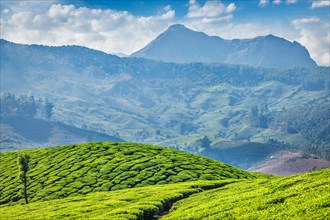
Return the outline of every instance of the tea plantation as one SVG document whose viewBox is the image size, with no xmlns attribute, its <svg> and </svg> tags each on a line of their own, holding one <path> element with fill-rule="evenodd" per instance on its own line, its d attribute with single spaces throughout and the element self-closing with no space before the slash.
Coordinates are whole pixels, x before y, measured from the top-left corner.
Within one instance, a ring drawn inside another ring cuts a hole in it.
<svg viewBox="0 0 330 220">
<path fill-rule="evenodd" d="M 129 143 L 112 143 L 104 142 L 62 146 L 50 148 L 0 153 L 0 219 L 85 219 L 144 220 L 159 219 L 167 220 L 192 219 L 322 219 L 328 219 L 330 215 L 330 187 L 329 183 L 330 169 L 325 169 L 304 174 L 285 177 L 277 177 L 247 172 L 219 162 L 188 153 L 155 146 Z M 30 156 L 28 176 L 28 190 L 29 204 L 23 204 L 22 191 L 22 184 L 18 180 L 17 156 L 24 153 Z"/>
<path fill-rule="evenodd" d="M 329 219 L 330 215 L 330 169 L 325 169 L 320 171 L 287 177 L 272 179 L 248 180 L 228 185 L 224 187 L 202 192 L 180 201 L 173 206 L 168 215 L 164 216 L 163 220 L 194 219 L 273 219 L 281 220 L 282 219 L 290 219 L 294 220 L 299 219 Z"/>
<path fill-rule="evenodd" d="M 153 219 L 154 216 L 161 214 L 164 209 L 168 209 L 171 204 L 176 201 L 187 197 L 192 194 L 200 192 L 204 189 L 210 189 L 222 186 L 239 180 L 223 180 L 221 181 L 201 181 L 193 183 L 182 183 L 150 186 L 119 190 L 116 191 L 91 193 L 84 196 L 71 197 L 62 199 L 57 199 L 49 201 L 31 203 L 27 205 L 0 206 L 1 219 L 5 220 L 20 219 L 78 219 L 111 219 L 116 220 L 139 219 Z"/>
<path fill-rule="evenodd" d="M 22 185 L 18 180 L 18 175 L 17 158 L 19 154 L 25 153 L 30 155 L 28 178 L 28 197 L 31 202 L 42 200 L 56 199 L 102 191 L 111 191 L 121 189 L 159 184 L 163 184 L 197 180 L 219 180 L 231 178 L 237 179 L 252 178 L 256 177 L 257 175 L 233 167 L 220 162 L 195 155 L 162 147 L 147 145 L 128 143 L 113 143 L 104 142 L 100 143 L 91 143 L 56 147 L 41 149 L 8 152 L 0 154 L 0 204 L 15 202 L 23 203 L 22 192 L 21 194 Z"/>
</svg>

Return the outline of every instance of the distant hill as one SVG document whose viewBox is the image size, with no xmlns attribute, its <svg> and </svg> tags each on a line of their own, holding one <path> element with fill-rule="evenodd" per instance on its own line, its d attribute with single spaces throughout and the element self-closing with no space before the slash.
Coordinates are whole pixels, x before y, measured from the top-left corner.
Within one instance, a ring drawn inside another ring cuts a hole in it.
<svg viewBox="0 0 330 220">
<path fill-rule="evenodd" d="M 264 68 L 239 65 L 200 63 L 177 64 L 131 57 L 122 58 L 79 46 L 69 46 L 53 47 L 37 45 L 23 45 L 0 40 L 1 63 L 0 67 L 1 77 L 1 92 L 9 92 L 17 96 L 26 95 L 47 99 L 55 105 L 51 120 L 61 122 L 69 126 L 102 132 L 132 142 L 149 143 L 201 154 L 205 147 L 195 142 L 206 135 L 213 144 L 225 141 L 252 142 L 265 143 L 271 139 L 281 143 L 319 148 L 322 142 L 326 143 L 329 137 L 327 130 L 329 119 L 327 112 L 329 91 L 329 67 L 298 68 L 290 69 Z M 326 155 L 317 150 L 309 152 L 322 157 Z M 250 161 L 254 161 L 254 154 L 248 154 L 252 157 Z M 320 106 L 324 106 L 321 111 L 317 110 Z M 326 150 L 330 147 L 325 144 Z"/>
<path fill-rule="evenodd" d="M 203 151 L 203 155 L 223 162 L 231 164 L 235 166 L 243 169 L 247 169 L 256 164 L 269 158 L 280 150 L 282 150 L 270 144 L 262 143 L 246 142 L 224 141 L 216 144 L 210 149 Z"/>
<path fill-rule="evenodd" d="M 259 163 L 254 164 L 254 166 L 249 168 L 250 171 L 259 172 L 277 175 L 284 176 L 300 173 L 304 173 L 309 171 L 318 170 L 330 167 L 330 162 L 326 160 L 323 160 L 314 155 L 303 155 L 297 152 L 284 151 L 280 151 L 275 154 L 271 155 L 270 157 Z"/>
<path fill-rule="evenodd" d="M 48 121 L 30 118 L 14 117 L 1 117 L 0 124 L 0 151 L 4 151 L 22 149 L 28 148 L 45 147 L 67 144 L 86 142 L 104 141 L 123 142 L 123 140 L 115 137 L 100 133 L 77 128 L 70 126 L 64 124 L 59 122 L 50 122 Z"/>
<path fill-rule="evenodd" d="M 330 167 L 330 162 L 314 155 L 310 155 L 305 152 L 302 156 L 303 152 L 296 149 L 290 149 L 291 145 L 288 146 L 278 145 L 271 143 L 239 142 L 240 141 L 223 141 L 213 145 L 212 148 L 207 149 L 202 152 L 202 155 L 211 158 L 227 163 L 246 170 L 283 176 L 306 172 Z M 325 155 L 325 152 L 321 153 Z"/>
<path fill-rule="evenodd" d="M 31 202 L 42 200 L 47 200 L 85 194 L 93 192 L 106 191 L 159 184 L 163 184 L 199 180 L 221 180 L 230 178 L 237 179 L 255 178 L 260 175 L 242 170 L 220 162 L 184 152 L 156 146 L 130 143 L 114 143 L 105 142 L 101 143 L 89 143 L 39 149 L 7 152 L 0 154 L 0 168 L 3 172 L 0 173 L 0 204 L 11 202 L 15 202 L 21 199 L 19 184 L 15 177 L 17 176 L 17 158 L 19 154 L 24 153 L 29 154 L 31 158 L 29 176 L 30 180 L 29 189 L 29 198 Z"/>
<path fill-rule="evenodd" d="M 285 68 L 304 67 L 315 67 L 316 63 L 310 57 L 309 53 L 305 47 L 294 41 L 293 43 L 273 35 L 262 36 L 251 39 L 242 39 L 226 40 L 216 36 L 209 36 L 204 33 L 191 30 L 182 25 L 179 24 L 171 26 L 145 47 L 130 56 L 136 57 L 180 63 L 200 62 L 207 63 L 217 63 L 238 64 L 249 65 L 257 67 Z"/>
</svg>

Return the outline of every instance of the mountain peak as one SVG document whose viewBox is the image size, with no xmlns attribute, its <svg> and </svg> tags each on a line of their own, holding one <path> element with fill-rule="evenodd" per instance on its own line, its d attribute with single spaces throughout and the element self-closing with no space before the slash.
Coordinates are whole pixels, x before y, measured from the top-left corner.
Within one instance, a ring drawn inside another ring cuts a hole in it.
<svg viewBox="0 0 330 220">
<path fill-rule="evenodd" d="M 196 33 L 200 33 L 202 32 L 197 32 L 188 28 L 185 26 L 181 24 L 175 24 L 170 26 L 169 26 L 167 30 L 163 32 L 160 36 L 168 34 L 185 34 L 190 35 Z M 202 34 L 204 34 L 203 32 Z"/>
<path fill-rule="evenodd" d="M 270 34 L 265 36 L 261 36 L 251 39 L 241 40 L 237 39 L 233 40 L 225 40 L 219 37 L 212 37 L 202 32 L 195 31 L 188 28 L 181 24 L 176 24 L 171 26 L 154 40 L 150 42 L 147 46 L 132 54 L 131 56 L 136 57 L 159 60 L 167 62 L 184 63 L 198 62 L 209 63 L 221 63 L 249 65 L 259 67 L 284 68 L 305 67 L 313 67 L 317 65 L 310 57 L 309 53 L 302 45 L 291 42 L 283 38 Z"/>
<path fill-rule="evenodd" d="M 169 30 L 176 30 L 189 29 L 186 27 L 182 24 L 173 24 L 175 25 L 171 25 L 168 29 Z"/>
</svg>

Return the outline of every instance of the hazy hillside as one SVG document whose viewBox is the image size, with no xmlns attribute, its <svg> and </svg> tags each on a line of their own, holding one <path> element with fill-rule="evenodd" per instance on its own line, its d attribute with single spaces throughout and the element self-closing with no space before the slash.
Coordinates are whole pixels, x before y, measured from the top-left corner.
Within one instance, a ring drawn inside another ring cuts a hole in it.
<svg viewBox="0 0 330 220">
<path fill-rule="evenodd" d="M 122 142 L 123 140 L 115 137 L 100 133 L 77 128 L 70 126 L 64 124 L 59 122 L 51 122 L 37 119 L 29 118 L 12 117 L 6 118 L 1 117 L 0 130 L 1 130 L 0 137 L 0 150 L 4 151 L 31 148 L 52 146 L 62 144 L 69 144 L 86 142 L 105 141 Z"/>
<path fill-rule="evenodd" d="M 46 100 L 32 96 L 18 96 L 8 93 L 1 93 L 0 96 L 1 109 L 0 124 L 0 151 L 30 148 L 54 146 L 56 145 L 65 144 L 98 141 L 108 141 L 123 142 L 121 139 L 94 131 L 88 131 L 85 125 L 85 129 L 81 129 L 66 125 L 60 122 L 49 121 L 53 115 L 54 104 Z"/>
<path fill-rule="evenodd" d="M 225 40 L 216 36 L 209 36 L 201 32 L 197 32 L 189 29 L 182 25 L 177 24 L 169 27 L 168 29 L 145 47 L 130 56 L 164 61 L 168 62 L 185 63 L 197 62 L 210 63 L 216 63 L 239 64 L 261 67 L 282 68 L 307 67 L 315 67 L 316 63 L 310 57 L 309 53 L 305 47 L 294 41 L 293 43 L 281 38 L 271 35 L 258 37 L 251 39 L 243 39 Z"/>
<path fill-rule="evenodd" d="M 21 195 L 21 185 L 17 178 L 17 158 L 20 153 L 27 153 L 31 158 L 30 163 L 28 193 L 29 201 L 47 200 L 72 196 L 94 192 L 115 190 L 136 187 L 159 184 L 163 184 L 199 180 L 220 180 L 230 178 L 237 179 L 254 178 L 259 175 L 251 173 L 214 160 L 209 159 L 183 152 L 155 146 L 129 143 L 114 143 L 104 142 L 102 143 L 95 143 L 71 145 L 49 148 L 20 151 L 5 152 L 0 155 L 0 169 L 4 171 L 0 173 L 0 204 L 19 201 L 23 202 Z"/>
<path fill-rule="evenodd" d="M 270 140 L 297 146 L 294 150 L 301 150 L 301 146 L 310 146 L 319 143 L 313 137 L 328 139 L 328 134 L 323 132 L 329 120 L 326 111 L 308 115 L 316 122 L 323 118 L 322 126 L 304 120 L 311 120 L 305 116 L 308 108 L 316 109 L 320 106 L 328 106 L 329 82 L 329 68 L 325 67 L 285 69 L 270 69 L 236 65 L 204 64 L 199 63 L 183 64 L 167 63 L 135 58 L 121 58 L 78 46 L 54 47 L 20 45 L 1 40 L 1 90 L 19 95 L 28 94 L 49 99 L 56 107 L 51 119 L 75 127 L 97 131 L 129 141 L 151 143 L 200 153 L 206 148 L 198 143 L 199 138 L 207 136 L 213 144 L 223 141 L 233 141 L 266 143 Z M 309 125 L 302 130 L 300 125 L 295 127 L 295 132 L 275 123 L 285 116 L 291 109 L 307 109 L 298 112 L 297 120 Z M 263 120 L 268 118 L 274 121 Z"/>
</svg>

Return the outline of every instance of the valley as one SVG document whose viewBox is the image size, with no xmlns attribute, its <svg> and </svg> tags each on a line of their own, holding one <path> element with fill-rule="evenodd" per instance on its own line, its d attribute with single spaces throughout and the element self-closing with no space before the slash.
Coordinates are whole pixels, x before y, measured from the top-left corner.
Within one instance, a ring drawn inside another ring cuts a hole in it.
<svg viewBox="0 0 330 220">
<path fill-rule="evenodd" d="M 29 94 L 36 97 L 47 98 L 55 105 L 50 120 L 78 128 L 101 133 L 127 141 L 154 144 L 205 155 L 210 154 L 218 143 L 236 142 L 255 143 L 278 146 L 273 153 L 278 153 L 282 150 L 297 151 L 305 151 L 324 159 L 329 159 L 329 121 L 327 104 L 329 100 L 329 67 L 323 67 L 284 69 L 271 69 L 238 65 L 191 63 L 183 64 L 167 63 L 137 58 L 121 58 L 86 48 L 75 46 L 53 47 L 34 45 L 20 45 L 1 40 L 1 91 L 11 93 L 18 96 Z M 94 140 L 82 138 L 65 142 L 46 142 L 34 145 L 31 139 L 14 144 L 5 142 L 1 145 L 3 150 L 27 146 L 36 147 L 88 141 Z M 225 161 L 247 170 L 254 165 L 251 158 L 247 158 L 248 162 Z M 205 136 L 209 139 L 211 148 L 201 145 L 199 140 Z M 6 132 L 2 132 L 2 139 L 7 139 Z M 11 133 L 15 138 L 23 135 Z M 268 158 L 260 157 L 257 162 Z"/>
</svg>

